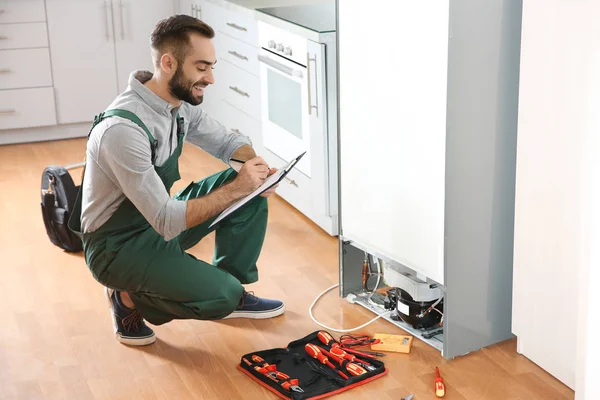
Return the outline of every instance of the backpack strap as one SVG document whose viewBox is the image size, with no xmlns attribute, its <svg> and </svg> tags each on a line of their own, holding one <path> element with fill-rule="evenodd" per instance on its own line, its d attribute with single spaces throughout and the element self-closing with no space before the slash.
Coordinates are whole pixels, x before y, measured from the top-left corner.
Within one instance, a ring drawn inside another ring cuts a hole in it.
<svg viewBox="0 0 600 400">
<path fill-rule="evenodd" d="M 152 164 L 155 160 L 156 150 L 158 146 L 158 142 L 153 136 L 149 130 L 143 122 L 133 113 L 127 110 L 119 109 L 112 109 L 101 113 L 94 117 L 93 123 L 91 128 L 88 134 L 88 138 L 95 126 L 99 123 L 104 119 L 113 116 L 117 116 L 131 121 L 140 127 L 147 135 L 150 141 L 152 154 Z"/>
</svg>

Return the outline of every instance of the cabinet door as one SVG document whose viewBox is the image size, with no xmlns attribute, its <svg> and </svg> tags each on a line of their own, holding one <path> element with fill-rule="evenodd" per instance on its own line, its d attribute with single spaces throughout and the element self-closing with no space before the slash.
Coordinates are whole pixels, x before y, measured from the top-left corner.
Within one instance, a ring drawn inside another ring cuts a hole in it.
<svg viewBox="0 0 600 400">
<path fill-rule="evenodd" d="M 150 35 L 156 24 L 161 20 L 172 16 L 175 12 L 175 3 L 171 1 L 157 0 L 112 0 L 116 51 L 118 88 L 120 93 L 127 88 L 129 76 L 133 70 L 146 70 L 153 71 L 154 68 L 149 45 Z"/>
<path fill-rule="evenodd" d="M 179 0 L 177 4 L 178 6 L 177 10 L 176 10 L 178 14 L 185 14 L 193 16 L 195 16 L 196 10 L 195 12 L 196 7 L 195 2 L 192 0 Z"/>
<path fill-rule="evenodd" d="M 47 9 L 49 40 L 52 59 L 52 72 L 56 98 L 57 114 L 59 123 L 70 123 L 90 121 L 107 107 L 117 94 L 112 21 L 109 3 L 103 0 L 46 0 Z"/>
</svg>

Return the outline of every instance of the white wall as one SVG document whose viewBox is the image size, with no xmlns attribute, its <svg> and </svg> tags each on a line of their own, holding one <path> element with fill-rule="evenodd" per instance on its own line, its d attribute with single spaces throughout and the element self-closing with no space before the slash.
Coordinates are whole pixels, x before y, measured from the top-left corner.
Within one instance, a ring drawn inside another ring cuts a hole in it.
<svg viewBox="0 0 600 400">
<path fill-rule="evenodd" d="M 600 111 L 600 25 L 596 23 L 600 15 L 600 4 L 594 4 L 589 6 L 588 18 L 595 23 L 588 25 L 590 33 L 586 36 L 590 51 L 589 63 L 587 69 L 590 73 L 587 95 L 584 165 L 584 200 L 583 215 L 586 222 L 582 244 L 582 263 L 579 278 L 580 299 L 578 333 L 578 351 L 576 389 L 576 400 L 590 400 L 598 397 L 597 381 L 599 368 L 597 364 L 600 356 L 600 342 L 597 338 L 600 331 L 600 314 L 594 302 L 598 297 L 593 294 L 598 293 L 598 285 L 600 281 Z"/>
<path fill-rule="evenodd" d="M 577 400 L 591 400 L 599 397 L 592 387 L 595 377 L 590 368 L 598 360 L 599 342 L 592 339 L 598 335 L 598 319 L 592 296 L 600 279 L 598 245 L 600 241 L 597 209 L 599 204 L 598 139 L 600 132 L 600 61 L 594 53 L 600 53 L 600 29 L 597 24 L 600 5 L 591 0 L 524 0 L 517 169 L 513 311 L 513 331 L 518 337 L 518 350 L 571 388 L 576 389 Z"/>
</svg>

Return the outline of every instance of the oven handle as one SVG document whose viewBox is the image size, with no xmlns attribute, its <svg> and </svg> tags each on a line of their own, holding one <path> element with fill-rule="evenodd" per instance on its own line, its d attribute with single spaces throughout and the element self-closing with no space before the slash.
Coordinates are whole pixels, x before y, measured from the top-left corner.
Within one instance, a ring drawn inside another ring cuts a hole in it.
<svg viewBox="0 0 600 400">
<path fill-rule="evenodd" d="M 272 67 L 277 70 L 286 74 L 290 76 L 293 76 L 301 78 L 303 77 L 303 71 L 299 70 L 288 67 L 266 56 L 259 54 L 258 57 L 259 61 Z"/>
</svg>

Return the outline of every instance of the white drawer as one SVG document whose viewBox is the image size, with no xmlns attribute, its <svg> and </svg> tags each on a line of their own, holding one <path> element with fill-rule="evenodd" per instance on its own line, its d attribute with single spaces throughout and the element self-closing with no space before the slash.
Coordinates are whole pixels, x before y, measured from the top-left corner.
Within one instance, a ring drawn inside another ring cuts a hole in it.
<svg viewBox="0 0 600 400">
<path fill-rule="evenodd" d="M 225 61 L 220 64 L 220 82 L 218 85 L 221 98 L 225 100 L 235 107 L 248 114 L 259 121 L 261 120 L 261 93 L 260 78 Z"/>
<path fill-rule="evenodd" d="M 292 169 L 276 190 L 277 194 L 309 218 L 312 219 L 314 214 L 312 206 L 312 182 L 307 176 L 295 169 Z M 279 168 L 287 163 L 267 149 L 264 149 L 262 153 L 263 157 L 270 167 L 274 167 Z"/>
<path fill-rule="evenodd" d="M 46 88 L 24 89 L 0 91 L 0 129 L 8 129 L 55 125 L 56 121 L 55 103 L 53 88 Z"/>
<path fill-rule="evenodd" d="M 11 23 L 34 22 L 39 22 L 46 21 L 46 16 L 44 0 L 0 0 L 0 23 Z"/>
<path fill-rule="evenodd" d="M 257 76 L 260 74 L 260 65 L 257 57 L 258 53 L 258 49 L 246 43 L 220 32 L 216 34 L 215 43 L 219 58 L 226 60 L 235 65 Z"/>
<path fill-rule="evenodd" d="M 208 3 L 203 3 L 201 14 L 203 19 L 212 26 L 215 31 L 221 32 L 247 43 L 258 48 L 258 30 L 256 20 L 250 18 L 230 10 Z"/>
<path fill-rule="evenodd" d="M 0 51 L 0 89 L 12 89 L 51 86 L 52 82 L 49 53 L 48 47 L 39 49 L 11 50 L 4 50 Z"/>
<path fill-rule="evenodd" d="M 216 118 L 228 128 L 232 132 L 249 137 L 252 142 L 253 146 L 258 153 L 262 145 L 261 128 L 261 123 L 247 114 L 234 107 L 225 101 L 220 101 L 219 110 Z"/>
<path fill-rule="evenodd" d="M 47 27 L 45 22 L 38 22 L 34 23 L 4 24 L 0 24 L 0 50 L 13 49 L 24 49 L 31 48 L 48 47 Z"/>
</svg>

